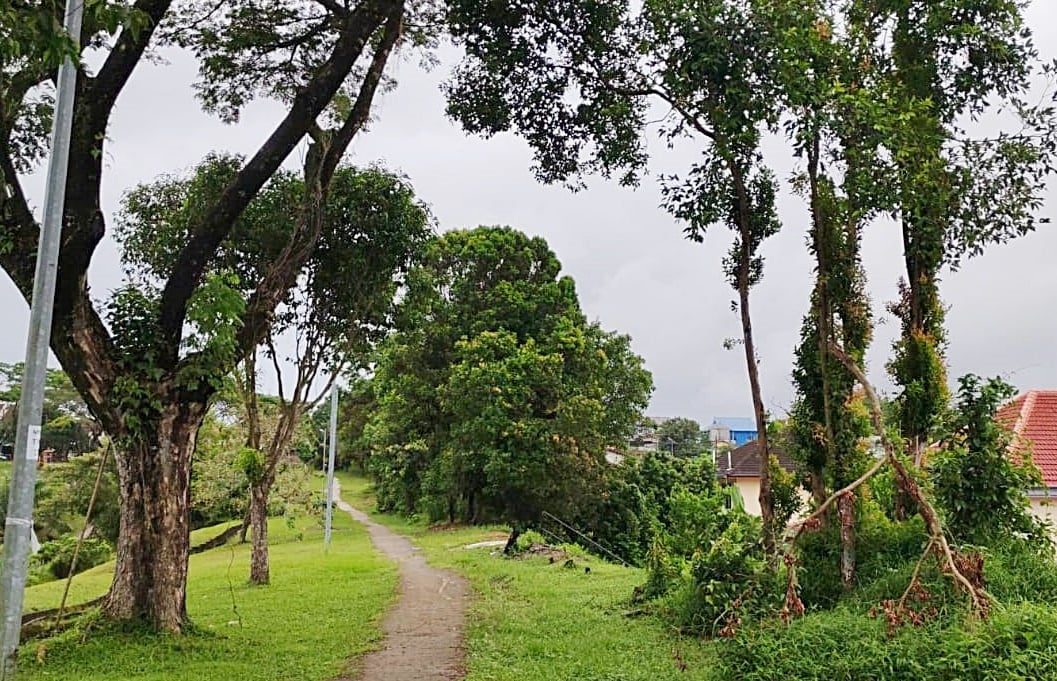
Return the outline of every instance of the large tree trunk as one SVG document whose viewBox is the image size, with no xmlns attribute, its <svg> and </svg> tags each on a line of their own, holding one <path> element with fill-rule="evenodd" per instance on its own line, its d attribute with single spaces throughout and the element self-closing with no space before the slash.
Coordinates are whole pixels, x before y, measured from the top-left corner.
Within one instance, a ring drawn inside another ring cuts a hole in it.
<svg viewBox="0 0 1057 681">
<path fill-rule="evenodd" d="M 183 403 L 165 405 L 156 425 L 153 441 L 125 445 L 117 456 L 121 492 L 120 525 L 114 579 L 104 607 L 108 617 L 121 620 L 142 620 L 163 631 L 180 632 L 186 621 L 186 583 L 189 549 L 190 463 L 198 429 L 206 410 L 205 404 Z"/>
<path fill-rule="evenodd" d="M 251 484 L 251 495 L 249 511 L 249 518 L 252 535 L 252 542 L 250 572 L 249 580 L 252 585 L 265 585 L 269 583 L 270 577 L 268 542 L 268 527 L 267 506 L 271 487 L 274 481 L 274 475 L 270 475 L 261 480 Z"/>
</svg>

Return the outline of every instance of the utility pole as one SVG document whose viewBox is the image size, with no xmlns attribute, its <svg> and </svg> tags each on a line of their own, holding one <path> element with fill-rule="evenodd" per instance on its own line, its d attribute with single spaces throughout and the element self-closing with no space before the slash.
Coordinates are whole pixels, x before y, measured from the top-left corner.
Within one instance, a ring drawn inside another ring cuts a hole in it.
<svg viewBox="0 0 1057 681">
<path fill-rule="evenodd" d="M 40 233 L 34 281 L 22 388 L 19 402 L 12 478 L 9 484 L 9 499 L 5 524 L 2 569 L 0 576 L 0 608 L 2 612 L 0 628 L 0 680 L 14 679 L 33 529 L 34 492 L 41 431 L 42 408 L 47 367 L 61 232 L 64 215 L 65 192 L 78 65 L 68 56 L 59 68 L 42 227 Z M 78 56 L 84 1 L 66 0 L 64 29 L 75 45 Z"/>
<path fill-rule="evenodd" d="M 338 387 L 336 381 L 331 388 L 330 434 L 329 439 L 329 453 L 327 467 L 327 476 L 325 522 L 325 531 L 324 542 L 325 548 L 330 548 L 334 495 L 334 473 L 336 450 L 336 437 L 338 406 Z"/>
<path fill-rule="evenodd" d="M 323 483 L 324 487 L 323 492 L 324 497 L 326 497 L 327 491 L 326 487 L 328 483 L 326 474 L 327 470 L 328 442 L 328 432 L 329 428 L 325 428 L 320 431 L 322 439 L 321 460 L 321 471 L 323 474 Z"/>
</svg>

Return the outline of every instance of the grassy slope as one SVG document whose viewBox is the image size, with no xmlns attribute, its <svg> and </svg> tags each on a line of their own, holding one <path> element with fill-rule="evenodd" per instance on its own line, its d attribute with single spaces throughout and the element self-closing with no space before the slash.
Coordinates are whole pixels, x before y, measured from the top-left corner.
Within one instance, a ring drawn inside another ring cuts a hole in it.
<svg viewBox="0 0 1057 681">
<path fill-rule="evenodd" d="M 568 569 L 542 558 L 508 560 L 483 549 L 468 550 L 461 547 L 478 541 L 505 537 L 502 528 L 461 528 L 452 530 L 428 531 L 423 524 L 376 513 L 372 517 L 396 530 L 409 535 L 424 549 L 432 564 L 456 570 L 470 579 L 477 593 L 467 630 L 468 681 L 553 681 L 557 679 L 576 679 L 586 681 L 663 681 L 669 679 L 708 679 L 713 647 L 666 634 L 661 623 L 648 617 L 633 618 L 625 617 L 632 588 L 644 581 L 643 572 L 590 559 L 591 574 L 585 574 L 582 568 Z M 343 498 L 356 506 L 371 511 L 373 504 L 368 483 L 362 478 L 342 474 Z M 678 668 L 677 657 L 688 666 L 685 673 Z"/>
<path fill-rule="evenodd" d="M 21 652 L 19 680 L 49 679 L 106 680 L 227 681 L 236 679 L 317 681 L 337 677 L 351 657 L 369 650 L 379 638 L 378 620 L 394 596 L 397 576 L 396 567 L 374 552 L 363 529 L 344 513 L 335 513 L 335 530 L 330 551 L 324 556 L 321 530 L 312 519 L 301 519 L 294 530 L 277 520 L 270 525 L 272 584 L 263 588 L 247 586 L 249 546 L 229 546 L 191 557 L 187 604 L 195 631 L 182 637 L 150 635 L 140 631 L 90 631 L 85 644 L 80 643 L 81 633 L 75 630 L 42 644 L 32 641 Z M 113 567 L 110 563 L 81 574 L 75 579 L 70 602 L 82 601 L 102 594 L 108 587 Z M 26 600 L 27 610 L 54 607 L 61 596 L 61 581 L 29 588 Z M 202 531 L 193 541 L 199 541 L 215 534 L 215 529 Z M 36 662 L 43 644 L 44 664 Z"/>
</svg>

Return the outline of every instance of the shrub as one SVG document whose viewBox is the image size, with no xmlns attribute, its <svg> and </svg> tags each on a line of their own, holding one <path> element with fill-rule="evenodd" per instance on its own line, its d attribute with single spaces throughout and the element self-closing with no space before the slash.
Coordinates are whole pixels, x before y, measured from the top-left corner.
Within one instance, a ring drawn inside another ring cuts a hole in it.
<svg viewBox="0 0 1057 681">
<path fill-rule="evenodd" d="M 994 418 L 997 411 L 1016 391 L 997 377 L 983 382 L 978 376 L 968 375 L 961 378 L 957 404 L 944 425 L 943 449 L 931 466 L 931 474 L 938 504 L 943 510 L 947 526 L 956 541 L 983 545 L 1020 535 L 1027 535 L 1039 542 L 1048 541 L 1045 530 L 1030 513 L 1027 489 L 1041 485 L 1040 474 L 1030 459 L 1030 451 L 1022 451 L 1019 462 L 1008 455 L 1012 439 L 1011 429 Z"/>
<path fill-rule="evenodd" d="M 56 579 L 62 579 L 68 577 L 77 543 L 77 537 L 67 536 L 59 539 L 44 542 L 33 557 L 35 566 L 44 568 Z M 74 567 L 75 574 L 83 571 L 107 561 L 113 556 L 113 550 L 110 544 L 103 539 L 91 537 L 84 540 L 77 556 L 77 563 Z"/>
<path fill-rule="evenodd" d="M 856 529 L 856 584 L 852 597 L 859 598 L 857 592 L 865 588 L 874 590 L 870 598 L 877 594 L 877 581 L 882 580 L 880 591 L 885 599 L 891 597 L 884 583 L 891 580 L 899 596 L 915 563 L 925 548 L 928 538 L 921 519 L 916 517 L 904 522 L 892 521 L 870 501 L 860 501 L 859 518 Z M 798 544 L 798 578 L 801 598 L 808 609 L 832 608 L 845 594 L 840 577 L 840 542 L 835 521 L 820 531 L 803 534 Z M 878 597 L 869 604 L 876 604 Z"/>
<path fill-rule="evenodd" d="M 739 510 L 726 510 L 720 493 L 695 494 L 679 489 L 671 495 L 669 502 L 670 523 L 659 535 L 647 557 L 647 581 L 640 591 L 645 598 L 665 597 L 663 607 L 681 628 L 710 636 L 727 633 L 746 618 L 753 619 L 775 612 L 782 601 L 781 575 L 770 570 L 766 564 L 760 520 Z"/>
<path fill-rule="evenodd" d="M 981 681 L 999 679 L 1051 679 L 1057 664 L 1057 612 L 1045 605 L 1025 603 L 996 610 L 987 621 L 967 623 L 959 614 L 921 627 L 905 627 L 889 638 L 884 621 L 844 608 L 809 615 L 787 626 L 777 623 L 742 631 L 737 637 L 723 644 L 718 656 L 717 678 L 726 681 L 770 681 L 774 679 L 796 679 L 800 681 L 833 681 L 840 678 L 861 681 L 888 681 L 892 679 L 915 679 L 919 681 Z"/>
<path fill-rule="evenodd" d="M 545 536 L 534 530 L 527 530 L 519 536 L 515 545 L 514 550 L 519 553 L 526 551 L 536 545 L 547 545 L 548 541 Z"/>
</svg>

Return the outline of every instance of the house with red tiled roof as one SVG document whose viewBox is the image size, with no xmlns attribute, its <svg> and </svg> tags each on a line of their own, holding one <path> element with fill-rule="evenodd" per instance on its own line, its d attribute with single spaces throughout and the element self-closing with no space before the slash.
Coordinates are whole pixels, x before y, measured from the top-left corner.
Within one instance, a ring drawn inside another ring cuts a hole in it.
<svg viewBox="0 0 1057 681">
<path fill-rule="evenodd" d="M 1030 451 L 1034 463 L 1040 471 L 1043 479 L 1043 487 L 1029 491 L 1032 512 L 1042 519 L 1057 521 L 1057 390 L 1031 390 L 1020 395 L 999 410 L 997 419 L 1013 429 L 1014 434 L 1013 451 Z"/>
</svg>

